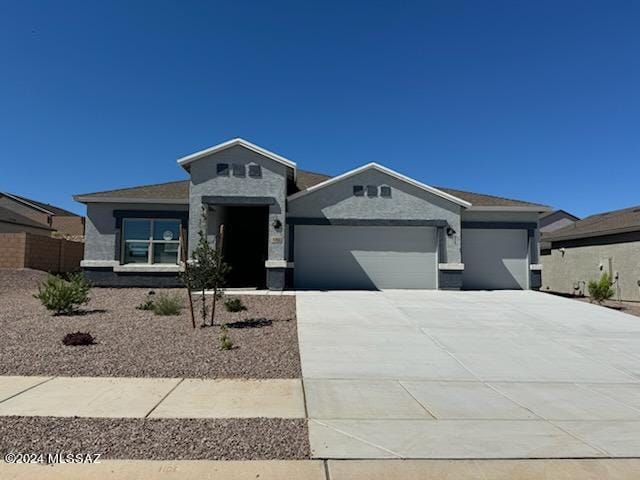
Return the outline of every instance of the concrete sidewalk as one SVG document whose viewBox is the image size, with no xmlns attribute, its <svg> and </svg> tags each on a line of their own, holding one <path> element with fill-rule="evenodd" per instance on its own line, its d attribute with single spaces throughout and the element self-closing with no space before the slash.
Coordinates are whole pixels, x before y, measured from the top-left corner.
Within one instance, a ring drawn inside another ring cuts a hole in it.
<svg viewBox="0 0 640 480">
<path fill-rule="evenodd" d="M 117 418 L 248 418 L 252 417 L 305 418 L 304 398 L 301 381 L 297 379 L 248 380 L 244 379 L 191 379 L 80 377 L 13 377 L 0 377 L 0 416 L 108 417 Z"/>
<path fill-rule="evenodd" d="M 0 477 L 4 480 L 83 480 L 87 479 L 132 480 L 221 480 L 392 480 L 417 480 L 432 479 L 480 480 L 637 480 L 640 469 L 640 459 L 622 459 L 610 460 L 596 459 L 592 460 L 402 460 L 334 461 L 305 460 L 301 461 L 154 461 L 132 460 L 105 460 L 98 464 L 21 465 L 0 463 Z"/>
</svg>

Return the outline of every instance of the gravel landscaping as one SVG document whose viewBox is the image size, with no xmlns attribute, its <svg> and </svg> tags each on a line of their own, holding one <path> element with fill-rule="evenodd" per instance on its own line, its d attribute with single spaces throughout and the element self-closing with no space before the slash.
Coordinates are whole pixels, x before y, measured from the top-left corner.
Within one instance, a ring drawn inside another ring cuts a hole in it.
<svg viewBox="0 0 640 480">
<path fill-rule="evenodd" d="M 1 417 L 0 422 L 0 455 L 12 452 L 37 453 L 103 454 L 101 458 L 123 459 L 170 460 L 233 460 L 304 459 L 310 456 L 306 423 L 305 419 L 274 419 L 260 418 L 238 419 L 123 419 L 37 417 Z"/>
<path fill-rule="evenodd" d="M 632 315 L 640 317 L 640 302 L 635 302 L 611 300 L 603 301 L 602 307 L 608 308 Z M 596 303 L 590 301 L 589 297 L 583 297 L 549 291 L 544 291 L 540 290 L 544 293 L 561 296 L 567 298 L 590 303 L 597 305 Z"/>
<path fill-rule="evenodd" d="M 299 378 L 301 374 L 295 314 L 295 298 L 291 296 L 240 296 L 248 310 L 235 313 L 228 313 L 220 301 L 216 319 L 240 328 L 227 329 L 235 347 L 227 352 L 218 349 L 219 327 L 192 328 L 188 308 L 184 308 L 179 316 L 157 316 L 152 312 L 135 309 L 146 300 L 149 289 L 135 288 L 118 289 L 96 288 L 91 290 L 89 304 L 82 307 L 79 314 L 68 316 L 53 316 L 32 296 L 37 290 L 37 284 L 46 277 L 46 273 L 30 270 L 0 270 L 0 375 L 119 376 L 142 377 L 184 377 L 207 378 L 225 377 L 264 378 Z M 96 338 L 97 344 L 88 346 L 64 346 L 61 341 L 65 334 L 77 331 L 89 332 Z M 179 295 L 187 307 L 187 296 L 184 290 L 162 290 L 156 291 Z"/>
</svg>

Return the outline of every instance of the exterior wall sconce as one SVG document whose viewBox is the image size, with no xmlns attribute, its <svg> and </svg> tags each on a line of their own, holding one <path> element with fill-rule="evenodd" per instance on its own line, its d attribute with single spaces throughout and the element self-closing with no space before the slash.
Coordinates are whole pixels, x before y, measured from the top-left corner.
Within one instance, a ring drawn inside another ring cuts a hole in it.
<svg viewBox="0 0 640 480">
<path fill-rule="evenodd" d="M 277 218 L 273 221 L 272 225 L 274 229 L 278 229 L 281 228 L 282 224 L 282 222 L 278 219 Z"/>
<path fill-rule="evenodd" d="M 450 226 L 446 228 L 446 232 L 447 236 L 451 237 L 452 236 L 456 233 L 454 229 Z"/>
</svg>

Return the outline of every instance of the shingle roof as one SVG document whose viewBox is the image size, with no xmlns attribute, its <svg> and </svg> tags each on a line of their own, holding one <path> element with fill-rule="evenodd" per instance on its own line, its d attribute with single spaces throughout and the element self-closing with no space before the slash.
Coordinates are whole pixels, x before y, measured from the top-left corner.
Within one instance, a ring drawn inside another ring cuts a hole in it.
<svg viewBox="0 0 640 480">
<path fill-rule="evenodd" d="M 0 222 L 2 222 L 26 226 L 50 231 L 54 230 L 41 223 L 35 221 L 31 219 L 6 208 L 0 206 Z"/>
<path fill-rule="evenodd" d="M 53 205 L 46 203 L 41 202 L 34 200 L 18 195 L 12 193 L 4 192 L 0 192 L 0 194 L 3 194 L 18 200 L 23 203 L 32 205 L 39 209 L 44 210 L 49 213 L 54 215 L 63 216 L 79 216 L 77 214 Z"/>
<path fill-rule="evenodd" d="M 640 231 L 640 206 L 636 206 L 623 209 L 592 215 L 576 222 L 571 225 L 543 235 L 543 239 L 547 241 L 556 241 L 607 235 L 636 231 Z"/>
<path fill-rule="evenodd" d="M 97 199 L 104 198 L 146 199 L 165 200 L 183 200 L 187 204 L 189 195 L 189 180 L 176 181 L 158 184 L 152 184 L 90 193 L 74 195 L 74 199 L 93 198 Z"/>
<path fill-rule="evenodd" d="M 465 191 L 443 187 L 434 187 L 445 192 L 460 198 L 469 202 L 474 206 L 518 207 L 539 207 L 545 210 L 549 208 L 548 206 L 541 204 L 518 200 L 497 196 Z"/>
<path fill-rule="evenodd" d="M 168 183 L 156 184 L 91 193 L 75 195 L 75 199 L 81 201 L 85 199 L 116 198 L 145 199 L 149 199 L 175 201 L 180 200 L 188 201 L 189 189 L 189 180 L 182 180 Z M 447 188 L 437 187 L 438 189 L 469 202 L 474 206 L 494 206 L 539 207 L 543 209 L 549 208 L 544 205 L 500 197 Z M 330 179 L 331 176 L 319 173 L 297 170 L 296 187 L 297 191 L 301 191 Z"/>
</svg>

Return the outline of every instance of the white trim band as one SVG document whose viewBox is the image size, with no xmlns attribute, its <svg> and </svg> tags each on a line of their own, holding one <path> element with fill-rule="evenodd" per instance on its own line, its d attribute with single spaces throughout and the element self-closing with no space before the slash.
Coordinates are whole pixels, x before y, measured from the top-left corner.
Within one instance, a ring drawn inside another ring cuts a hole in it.
<svg viewBox="0 0 640 480">
<path fill-rule="evenodd" d="M 540 271 L 543 269 L 543 265 L 541 264 L 530 264 L 530 270 L 535 271 Z"/>
<path fill-rule="evenodd" d="M 127 264 L 123 265 L 118 265 L 113 268 L 113 272 L 132 272 L 151 273 L 155 272 L 166 273 L 177 273 L 184 270 L 183 266 L 177 265 L 166 265 L 158 264 L 154 265 L 144 264 Z"/>
<path fill-rule="evenodd" d="M 280 163 L 295 170 L 296 168 L 296 163 L 288 159 L 277 154 L 245 140 L 241 138 L 236 138 L 180 158 L 177 161 L 179 165 L 185 168 L 192 162 L 206 156 L 214 154 L 237 145 L 244 147 L 272 160 Z"/>
<path fill-rule="evenodd" d="M 358 174 L 367 170 L 374 169 L 430 193 L 446 199 L 463 207 L 467 208 L 471 207 L 471 203 L 454 196 L 438 189 L 425 184 L 376 163 L 372 162 L 329 179 L 287 197 L 289 202 L 313 192 Z"/>
<path fill-rule="evenodd" d="M 464 264 L 462 263 L 439 263 L 438 265 L 438 269 L 441 270 L 457 270 L 459 271 L 464 270 Z"/>
<path fill-rule="evenodd" d="M 268 268 L 293 268 L 294 266 L 294 262 L 289 262 L 285 260 L 268 260 L 266 261 L 265 262 L 265 267 Z"/>
<path fill-rule="evenodd" d="M 119 265 L 119 262 L 115 260 L 83 260 L 80 262 L 80 266 L 89 268 L 93 267 L 95 268 L 106 267 L 115 267 Z"/>
</svg>

